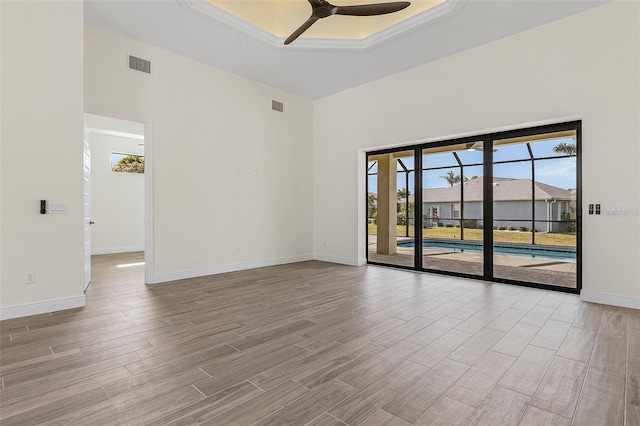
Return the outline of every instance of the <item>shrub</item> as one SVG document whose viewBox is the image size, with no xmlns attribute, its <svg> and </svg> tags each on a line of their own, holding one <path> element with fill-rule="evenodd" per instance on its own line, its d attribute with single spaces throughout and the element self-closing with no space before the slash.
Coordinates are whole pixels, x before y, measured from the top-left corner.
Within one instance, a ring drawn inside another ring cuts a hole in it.
<svg viewBox="0 0 640 426">
<path fill-rule="evenodd" d="M 519 229 L 519 231 L 524 232 L 528 231 L 528 228 L 524 226 L 520 226 Z"/>
<path fill-rule="evenodd" d="M 447 222 L 446 227 L 449 228 L 453 227 L 453 225 L 449 223 L 448 224 Z"/>
<path fill-rule="evenodd" d="M 501 225 L 497 227 L 497 230 L 505 230 L 505 227 Z"/>
<path fill-rule="evenodd" d="M 528 232 L 535 232 L 533 233 L 538 232 L 537 229 L 533 228 L 532 228 L 528 230 L 530 231 Z"/>
<path fill-rule="evenodd" d="M 508 231 L 513 231 L 516 229 L 512 226 L 510 226 L 506 229 L 508 229 Z"/>
<path fill-rule="evenodd" d="M 477 220 L 475 219 L 465 219 L 463 220 L 462 221 L 462 227 L 465 228 L 471 229 L 475 229 L 478 227 Z"/>
<path fill-rule="evenodd" d="M 456 224 L 455 227 L 456 228 L 460 228 L 460 224 Z"/>
<path fill-rule="evenodd" d="M 442 222 L 438 222 L 437 225 L 437 227 L 444 227 L 444 224 Z"/>
<path fill-rule="evenodd" d="M 479 224 L 477 228 L 479 229 L 483 229 L 483 225 L 481 224 L 480 226 Z"/>
</svg>

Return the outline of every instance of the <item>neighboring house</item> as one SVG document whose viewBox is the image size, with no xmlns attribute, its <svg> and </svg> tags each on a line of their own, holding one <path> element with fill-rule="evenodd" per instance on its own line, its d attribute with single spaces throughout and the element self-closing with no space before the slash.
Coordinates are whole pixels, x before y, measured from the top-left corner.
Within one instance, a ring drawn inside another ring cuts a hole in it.
<svg viewBox="0 0 640 426">
<path fill-rule="evenodd" d="M 494 227 L 503 226 L 507 229 L 510 225 L 516 229 L 522 227 L 532 228 L 532 217 L 536 220 L 535 228 L 542 232 L 562 232 L 566 225 L 547 221 L 560 221 L 562 213 L 568 212 L 575 207 L 575 192 L 539 182 L 532 185 L 531 179 L 520 179 L 494 178 L 493 186 L 494 208 Z M 427 226 L 436 226 L 436 214 L 439 222 L 443 224 L 459 225 L 461 219 L 470 220 L 464 227 L 472 227 L 484 225 L 482 218 L 483 178 L 482 177 L 449 187 L 427 189 L 423 190 L 423 217 Z M 414 196 L 409 196 L 412 201 Z M 463 198 L 465 203 L 460 203 Z"/>
</svg>

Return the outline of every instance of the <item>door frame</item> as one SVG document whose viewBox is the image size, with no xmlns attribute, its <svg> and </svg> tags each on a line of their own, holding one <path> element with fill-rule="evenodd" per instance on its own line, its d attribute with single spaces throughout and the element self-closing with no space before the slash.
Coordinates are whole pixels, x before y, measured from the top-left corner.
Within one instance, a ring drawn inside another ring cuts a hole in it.
<svg viewBox="0 0 640 426">
<path fill-rule="evenodd" d="M 142 118 L 125 114 L 115 113 L 106 111 L 93 107 L 85 107 L 83 113 L 85 113 L 140 123 L 144 125 L 144 141 L 145 171 L 144 175 L 145 195 L 145 233 L 144 246 L 145 276 L 144 280 L 145 284 L 155 283 L 154 252 L 154 246 L 153 197 L 153 156 L 152 119 L 148 118 Z"/>
<path fill-rule="evenodd" d="M 494 277 L 493 264 L 493 226 L 483 226 L 483 249 L 484 259 L 482 275 L 474 275 L 445 271 L 425 269 L 422 264 L 422 250 L 415 249 L 414 267 L 401 266 L 369 261 L 368 250 L 368 227 L 365 233 L 365 245 L 367 264 L 386 266 L 402 269 L 408 269 L 482 280 L 546 289 L 579 294 L 582 288 L 582 148 L 582 118 L 572 118 L 565 121 L 557 121 L 546 124 L 535 124 L 524 127 L 512 127 L 507 130 L 496 130 L 475 135 L 438 139 L 434 141 L 383 149 L 363 150 L 364 156 L 365 170 L 370 155 L 390 153 L 414 149 L 415 177 L 415 217 L 422 217 L 422 180 L 422 149 L 448 146 L 468 142 L 482 141 L 484 145 L 483 156 L 483 174 L 485 181 L 483 188 L 483 197 L 482 206 L 484 223 L 493 223 L 493 140 L 532 136 L 538 134 L 550 133 L 568 130 L 575 130 L 576 134 L 576 260 L 576 288 L 570 288 L 523 281 L 518 281 Z M 422 233 L 417 219 L 414 224 L 415 248 L 422 247 Z M 368 173 L 365 173 L 366 190 L 368 195 Z M 367 214 L 367 204 L 365 204 L 365 217 Z"/>
</svg>

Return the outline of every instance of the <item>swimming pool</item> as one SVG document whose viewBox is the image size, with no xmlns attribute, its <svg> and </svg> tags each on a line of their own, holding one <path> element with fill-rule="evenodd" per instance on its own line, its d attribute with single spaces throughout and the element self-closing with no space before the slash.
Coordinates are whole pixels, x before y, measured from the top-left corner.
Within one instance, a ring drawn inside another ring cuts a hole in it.
<svg viewBox="0 0 640 426">
<path fill-rule="evenodd" d="M 501 243 L 496 243 L 493 249 L 495 253 L 540 260 L 576 263 L 576 253 L 575 249 L 567 247 L 529 246 L 512 245 Z M 451 252 L 473 252 L 478 253 L 483 251 L 483 246 L 481 242 L 470 242 L 439 240 L 423 240 L 423 248 L 431 248 L 450 249 Z M 409 248 L 414 248 L 414 240 L 408 240 L 397 242 L 398 247 Z"/>
</svg>

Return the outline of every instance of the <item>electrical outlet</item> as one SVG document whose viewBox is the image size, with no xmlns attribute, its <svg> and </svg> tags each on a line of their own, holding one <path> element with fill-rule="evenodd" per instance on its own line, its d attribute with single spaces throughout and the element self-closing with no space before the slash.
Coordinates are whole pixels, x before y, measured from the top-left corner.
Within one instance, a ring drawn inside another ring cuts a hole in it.
<svg viewBox="0 0 640 426">
<path fill-rule="evenodd" d="M 34 284 L 36 281 L 36 277 L 35 272 L 27 272 L 26 275 L 26 284 Z"/>
</svg>

